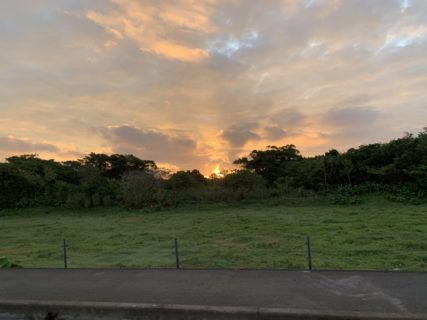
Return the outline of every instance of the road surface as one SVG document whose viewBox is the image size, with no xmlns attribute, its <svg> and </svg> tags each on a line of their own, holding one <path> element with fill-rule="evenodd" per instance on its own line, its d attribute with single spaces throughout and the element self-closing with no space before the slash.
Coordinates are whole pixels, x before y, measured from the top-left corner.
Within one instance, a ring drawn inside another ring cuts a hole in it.
<svg viewBox="0 0 427 320">
<path fill-rule="evenodd" d="M 163 269 L 143 270 L 121 269 L 8 269 L 0 271 L 0 301 L 11 300 L 115 302 L 213 306 L 302 309 L 312 311 L 367 312 L 403 314 L 425 314 L 427 320 L 427 273 L 375 272 L 294 271 L 274 270 L 173 270 Z"/>
</svg>

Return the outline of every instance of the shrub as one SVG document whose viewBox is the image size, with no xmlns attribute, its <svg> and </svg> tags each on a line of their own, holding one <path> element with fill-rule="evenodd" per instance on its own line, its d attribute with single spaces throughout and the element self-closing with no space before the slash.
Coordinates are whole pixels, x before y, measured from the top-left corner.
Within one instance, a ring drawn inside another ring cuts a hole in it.
<svg viewBox="0 0 427 320">
<path fill-rule="evenodd" d="M 133 208 L 139 208 L 143 207 L 152 206 L 156 203 L 156 193 L 159 188 L 159 182 L 154 175 L 148 172 L 135 171 L 131 171 L 123 175 L 121 182 L 121 189 L 123 202 L 126 207 Z"/>
<path fill-rule="evenodd" d="M 230 188 L 234 190 L 252 190 L 266 188 L 266 183 L 262 176 L 248 170 L 240 170 L 233 173 L 226 175 L 223 180 L 224 187 Z"/>
<path fill-rule="evenodd" d="M 206 178 L 197 170 L 193 170 L 191 171 L 179 171 L 173 174 L 167 182 L 167 187 L 173 189 L 192 188 L 199 187 L 206 183 Z"/>
<path fill-rule="evenodd" d="M 387 197 L 392 201 L 403 203 L 414 204 L 419 204 L 427 202 L 427 192 L 423 190 L 417 190 L 416 188 L 412 188 L 409 186 L 404 186 L 400 187 L 395 187 L 389 188 L 388 195 Z"/>
<path fill-rule="evenodd" d="M 384 190 L 384 187 L 380 184 L 373 182 L 366 182 L 361 184 L 355 185 L 345 185 L 338 188 L 338 194 L 346 196 L 353 196 L 366 194 L 379 192 Z"/>
<path fill-rule="evenodd" d="M 361 203 L 361 199 L 357 197 L 349 195 L 337 194 L 333 197 L 332 203 L 333 201 L 333 204 L 342 205 L 352 205 L 356 204 Z"/>
<path fill-rule="evenodd" d="M 1 257 L 0 258 L 0 268 L 18 268 L 21 267 L 17 264 L 12 262 L 7 258 L 3 256 Z"/>
</svg>

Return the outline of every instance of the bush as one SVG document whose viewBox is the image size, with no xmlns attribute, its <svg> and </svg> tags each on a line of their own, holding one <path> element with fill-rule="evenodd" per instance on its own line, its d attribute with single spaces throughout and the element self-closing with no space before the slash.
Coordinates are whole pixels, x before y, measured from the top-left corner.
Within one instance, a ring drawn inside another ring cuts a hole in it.
<svg viewBox="0 0 427 320">
<path fill-rule="evenodd" d="M 392 201 L 398 202 L 400 203 L 417 204 L 415 205 L 421 204 L 427 202 L 427 192 L 423 190 L 417 190 L 416 188 L 412 188 L 409 186 L 403 186 L 399 188 L 395 187 L 389 188 L 388 196 L 386 197 Z"/>
<path fill-rule="evenodd" d="M 204 184 L 206 183 L 206 178 L 197 170 L 194 170 L 190 171 L 179 171 L 173 174 L 167 182 L 167 187 L 171 189 L 193 188 L 200 187 Z"/>
<path fill-rule="evenodd" d="M 332 202 L 334 203 L 332 204 L 343 205 L 352 205 L 361 203 L 361 199 L 357 197 L 349 195 L 338 194 L 334 196 Z"/>
<path fill-rule="evenodd" d="M 274 191 L 274 194 L 279 196 L 286 195 L 292 193 L 296 190 L 296 184 L 293 177 L 282 177 L 280 178 L 279 178 L 273 183 L 272 187 Z"/>
<path fill-rule="evenodd" d="M 380 184 L 371 182 L 366 182 L 366 183 L 355 185 L 348 185 L 340 186 L 337 191 L 338 194 L 344 196 L 350 197 L 351 196 L 355 196 L 374 193 L 384 191 L 384 186 Z"/>
<path fill-rule="evenodd" d="M 12 262 L 7 258 L 3 256 L 4 257 L 0 257 L 0 268 L 19 268 L 22 267 L 17 264 Z"/>
<path fill-rule="evenodd" d="M 121 182 L 121 188 L 123 203 L 126 207 L 133 208 L 152 207 L 156 202 L 156 194 L 159 188 L 159 182 L 154 175 L 148 172 L 132 171 L 123 175 Z"/>
<path fill-rule="evenodd" d="M 66 200 L 64 206 L 68 208 L 83 208 L 84 206 L 84 197 L 85 197 L 84 193 L 80 192 L 73 192 L 68 195 Z"/>
<path fill-rule="evenodd" d="M 266 188 L 266 181 L 259 175 L 248 170 L 240 170 L 233 173 L 226 175 L 223 180 L 224 187 L 230 188 L 234 190 L 250 190 L 261 189 Z"/>
</svg>

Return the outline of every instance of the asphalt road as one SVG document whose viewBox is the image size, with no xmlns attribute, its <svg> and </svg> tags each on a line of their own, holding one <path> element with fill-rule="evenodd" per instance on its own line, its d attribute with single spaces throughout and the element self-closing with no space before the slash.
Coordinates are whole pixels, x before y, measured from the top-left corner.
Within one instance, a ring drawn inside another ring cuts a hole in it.
<svg viewBox="0 0 427 320">
<path fill-rule="evenodd" d="M 316 271 L 312 272 L 269 270 L 135 270 L 123 269 L 119 270 L 79 269 L 10 269 L 0 271 L 0 300 L 11 300 L 120 302 L 220 306 L 230 306 L 272 308 L 290 308 L 312 310 L 374 312 L 405 314 L 410 313 L 427 314 L 427 273 L 367 272 L 342 272 Z"/>
</svg>

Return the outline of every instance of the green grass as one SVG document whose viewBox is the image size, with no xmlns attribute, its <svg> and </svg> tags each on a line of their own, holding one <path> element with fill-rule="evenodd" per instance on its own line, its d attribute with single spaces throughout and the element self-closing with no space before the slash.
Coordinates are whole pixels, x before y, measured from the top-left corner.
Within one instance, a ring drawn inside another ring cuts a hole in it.
<svg viewBox="0 0 427 320">
<path fill-rule="evenodd" d="M 380 197 L 367 197 L 361 204 L 346 206 L 331 205 L 327 200 L 272 201 L 231 205 L 220 204 L 188 207 L 158 211 L 137 210 L 129 211 L 121 208 L 70 210 L 47 208 L 38 208 L 0 211 L 0 256 L 4 256 L 24 267 L 62 267 L 62 239 L 66 238 L 69 244 L 69 267 L 174 267 L 174 237 L 179 239 L 182 266 L 189 268 L 306 268 L 305 236 L 310 235 L 312 244 L 314 269 L 351 269 L 427 271 L 427 205 L 406 205 L 390 202 Z"/>
</svg>

